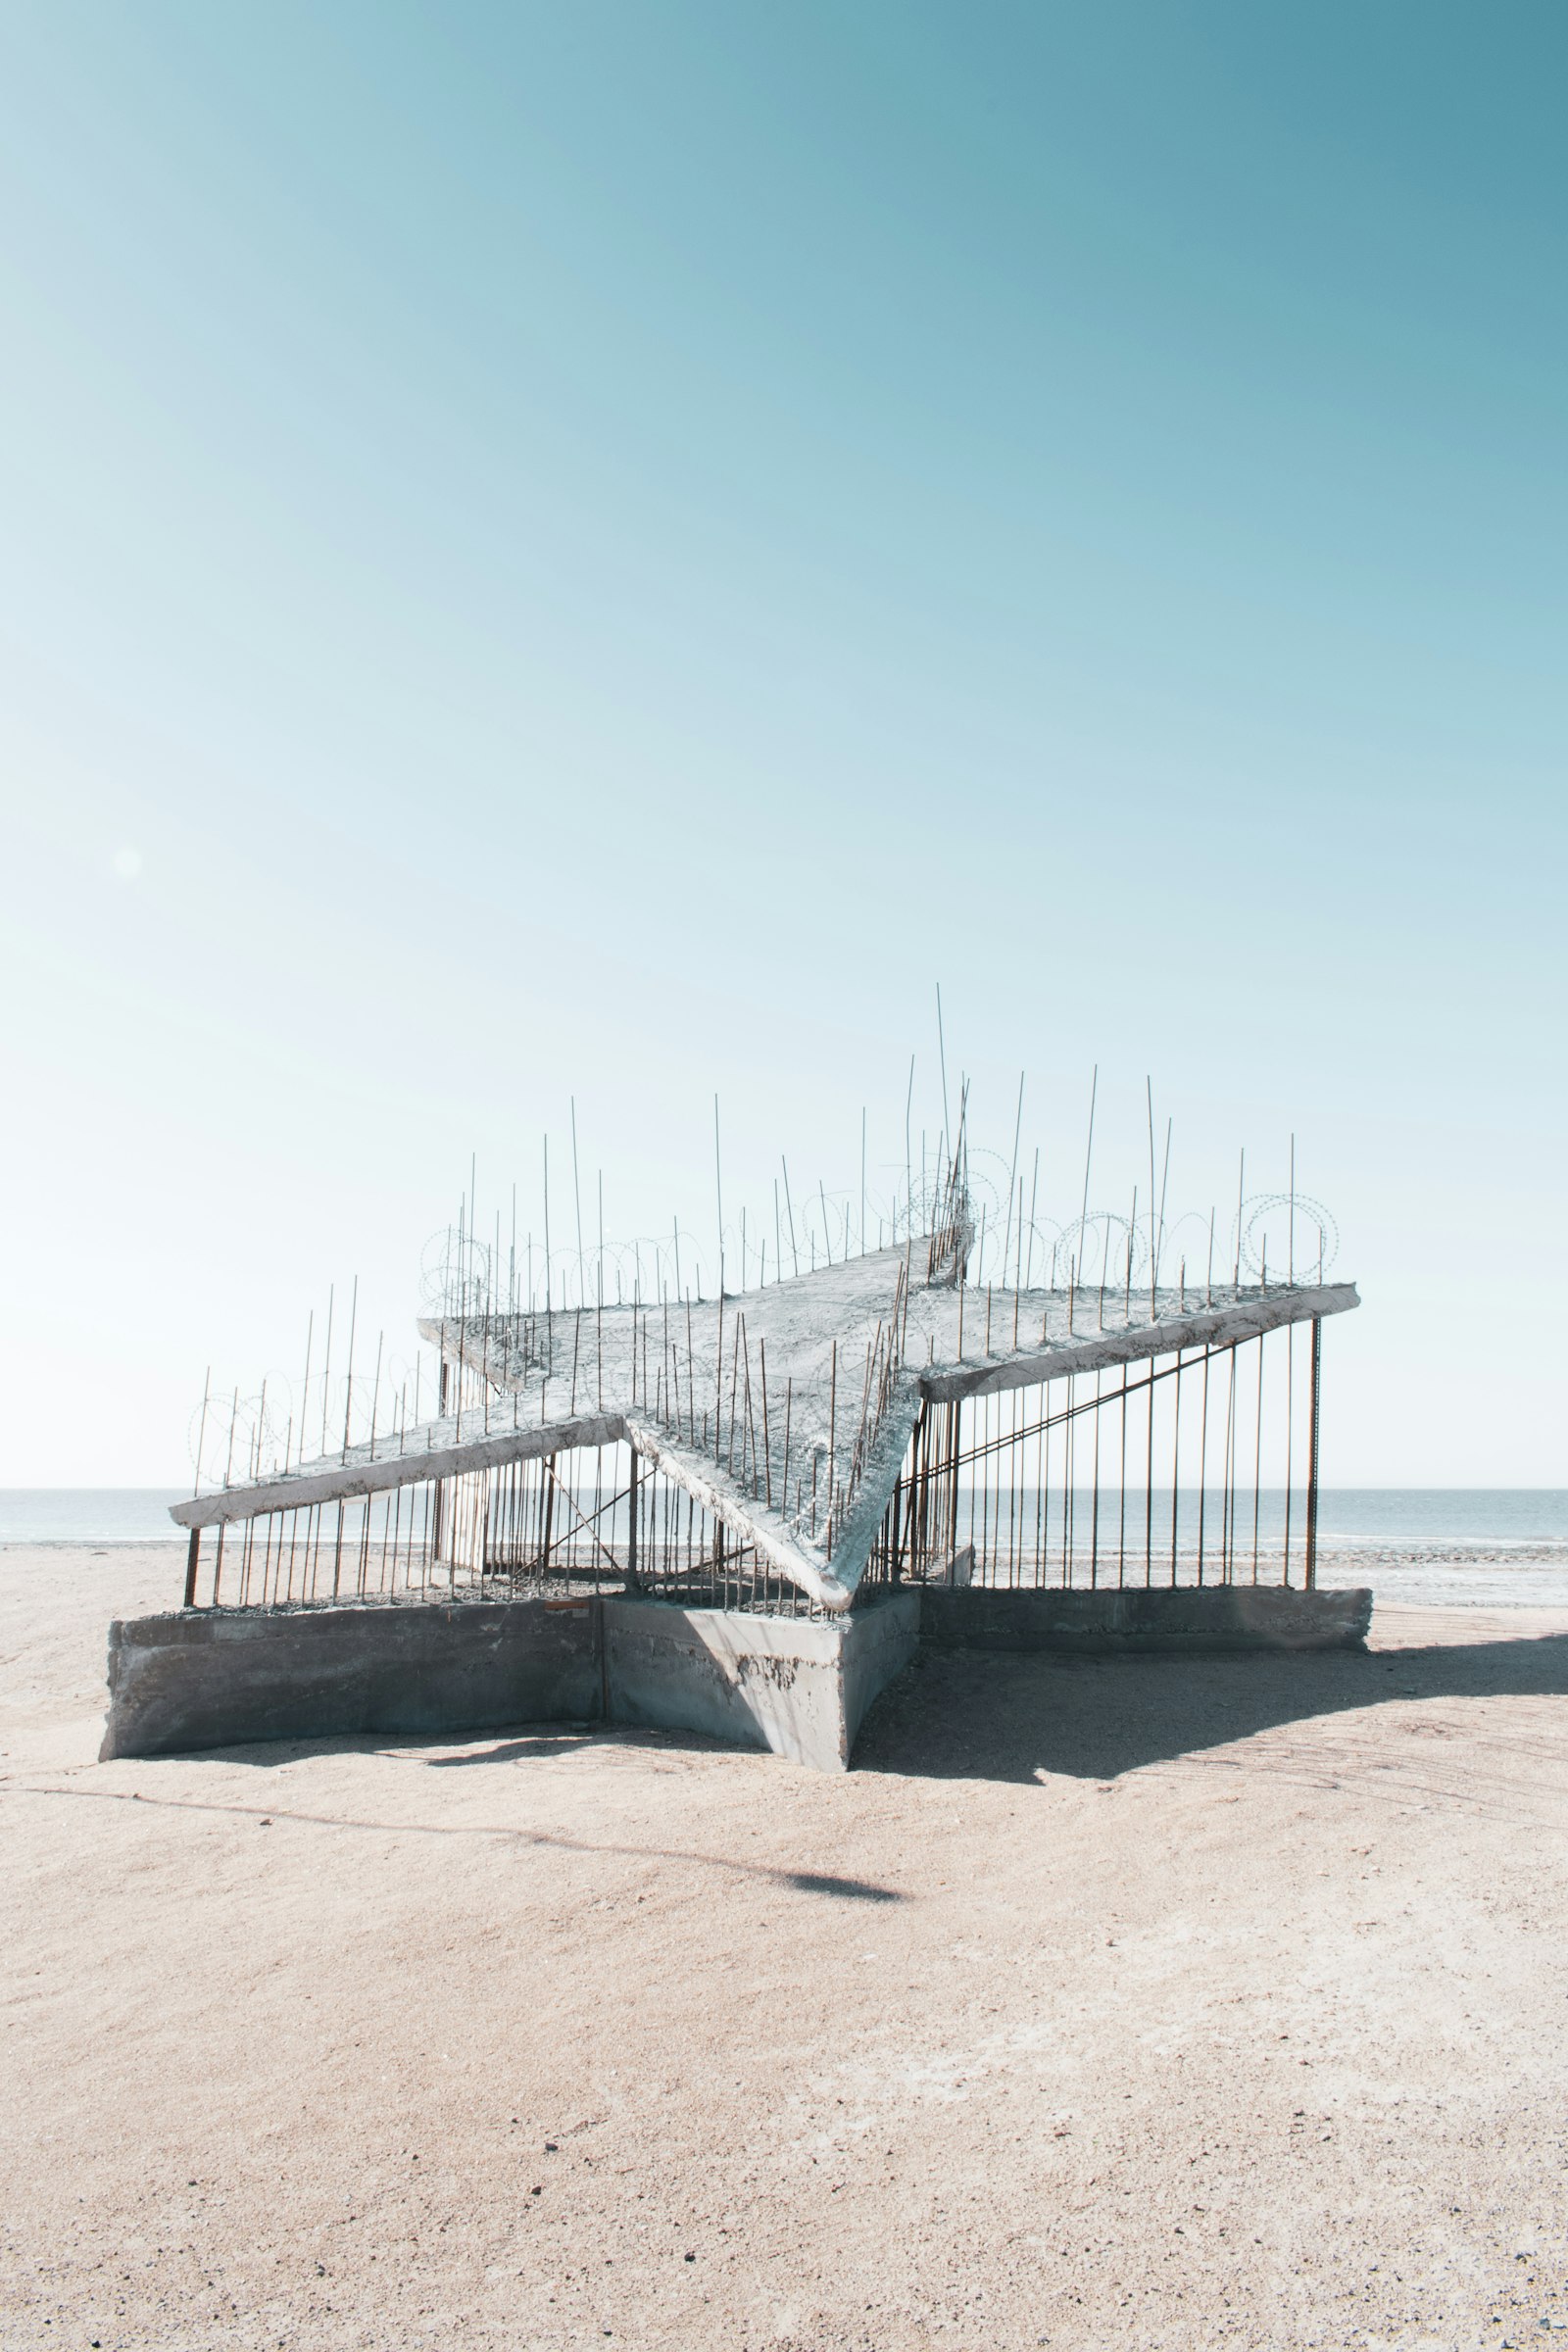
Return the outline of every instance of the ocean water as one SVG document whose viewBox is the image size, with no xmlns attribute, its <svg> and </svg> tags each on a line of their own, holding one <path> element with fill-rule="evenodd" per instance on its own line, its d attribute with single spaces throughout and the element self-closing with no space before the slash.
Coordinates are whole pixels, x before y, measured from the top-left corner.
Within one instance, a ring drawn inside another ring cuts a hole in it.
<svg viewBox="0 0 1568 2352">
<path fill-rule="evenodd" d="M 168 1518 L 169 1505 L 188 1494 L 190 1489 L 84 1489 L 54 1490 L 0 1490 L 0 1544 L 97 1545 L 187 1541 L 186 1534 Z"/>
<path fill-rule="evenodd" d="M 1371 1585 L 1384 1600 L 1421 1604 L 1568 1606 L 1568 1489 L 1324 1489 L 1319 1497 L 1318 1582 L 1324 1586 Z M 185 1535 L 168 1518 L 168 1507 L 189 1490 L 138 1489 L 0 1490 L 0 1544 L 91 1546 L 185 1543 Z M 1274 1582 L 1286 1519 L 1283 1490 L 1264 1490 L 1257 1502 L 1261 1573 Z M 1182 1490 L 1176 1513 L 1181 1581 L 1189 1581 L 1194 1569 L 1199 1504 L 1197 1490 Z M 1155 1581 L 1168 1581 L 1172 1503 L 1168 1492 L 1155 1496 L 1152 1511 Z M 1127 1500 L 1128 1576 L 1142 1582 L 1145 1497 L 1130 1489 Z M 1092 1496 L 1080 1490 L 1073 1499 L 1074 1549 L 1081 1578 L 1085 1573 Z M 1253 1497 L 1245 1490 L 1237 1497 L 1239 1572 L 1246 1574 L 1250 1555 Z M 1304 1494 L 1292 1495 L 1292 1579 L 1298 1577 L 1304 1525 Z M 1102 1492 L 1102 1561 L 1110 1557 L 1118 1499 Z M 1033 1489 L 1015 1498 L 1020 1523 L 1033 1532 L 1037 1507 Z M 1204 1508 L 1208 1544 L 1222 1519 L 1222 1497 L 1211 1492 Z M 1054 1533 L 1047 1546 L 1059 1544 L 1060 1491 L 1049 1503 Z M 960 1508 L 960 1542 L 967 1538 L 967 1496 Z"/>
<path fill-rule="evenodd" d="M 1568 1608 L 1568 1490 L 1325 1489 L 1319 1494 L 1317 1583 L 1323 1587 L 1371 1586 L 1383 1601 L 1421 1605 L 1529 1605 Z M 1030 1486 L 977 1499 L 972 1531 L 968 1491 L 959 1497 L 958 1544 L 975 1538 L 981 1554 L 1008 1550 L 1009 1516 L 1019 1553 L 1028 1559 L 1043 1537 L 1045 1584 L 1062 1583 L 1063 1519 L 1069 1522 L 1074 1583 L 1089 1583 L 1093 1551 L 1100 1582 L 1170 1584 L 1199 1582 L 1200 1538 L 1203 1581 L 1220 1581 L 1222 1554 L 1229 1548 L 1234 1578 L 1250 1580 L 1255 1548 L 1259 1581 L 1278 1584 L 1288 1536 L 1291 1582 L 1300 1583 L 1304 1570 L 1305 1494 L 1296 1488 L 1288 1504 L 1284 1489 L 1237 1490 L 1229 1531 L 1224 1494 L 1183 1488 L 1173 1501 L 1170 1490 L 1127 1489 L 1125 1507 L 1116 1489 L 1102 1487 L 1097 1515 L 1092 1491 L 1076 1489 L 1067 1509 L 1060 1488 L 1044 1497 Z"/>
<path fill-rule="evenodd" d="M 1422 1605 L 1568 1607 L 1568 1490 L 1367 1490 L 1326 1491 L 1320 1495 L 1317 1581 L 1322 1587 L 1370 1586 L 1382 1601 Z"/>
<path fill-rule="evenodd" d="M 1354 1543 L 1480 1544 L 1484 1546 L 1568 1544 L 1568 1490 L 1413 1489 L 1324 1490 L 1319 1491 L 1319 1544 L 1342 1541 Z"/>
<path fill-rule="evenodd" d="M 1033 1554 L 1042 1546 L 1046 1587 L 1062 1583 L 1062 1543 L 1070 1543 L 1073 1583 L 1171 1583 L 1219 1582 L 1226 1551 L 1237 1581 L 1256 1581 L 1279 1584 L 1288 1540 L 1292 1584 L 1303 1581 L 1308 1496 L 1293 1488 L 1287 1520 L 1285 1487 L 1238 1488 L 1229 1509 L 1220 1489 L 1158 1489 L 1150 1496 L 1142 1487 L 1101 1487 L 1101 1499 L 1082 1486 L 1071 1494 L 1003 1487 L 986 1495 L 961 1492 L 956 1536 L 1004 1562 L 1018 1551 L 1020 1581 L 1032 1581 Z M 1371 1586 L 1382 1599 L 1419 1604 L 1568 1607 L 1568 1489 L 1542 1487 L 1329 1487 L 1319 1494 L 1318 1586 Z M 1005 1565 L 998 1581 L 1011 1581 Z"/>
</svg>

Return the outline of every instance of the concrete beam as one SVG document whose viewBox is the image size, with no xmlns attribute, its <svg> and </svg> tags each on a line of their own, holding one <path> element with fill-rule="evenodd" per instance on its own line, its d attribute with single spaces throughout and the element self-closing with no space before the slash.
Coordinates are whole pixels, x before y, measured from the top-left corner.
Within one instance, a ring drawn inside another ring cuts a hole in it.
<svg viewBox="0 0 1568 2352">
<path fill-rule="evenodd" d="M 1222 1308 L 1197 1309 L 1187 1316 L 1168 1316 L 1151 1324 L 1058 1341 L 998 1358 L 919 1369 L 921 1392 L 936 1402 L 1013 1390 L 1109 1366 L 1133 1363 L 1190 1348 L 1237 1344 L 1278 1328 L 1353 1309 L 1361 1303 L 1354 1284 L 1259 1294 L 1255 1298 Z"/>
<path fill-rule="evenodd" d="M 736 1494 L 703 1456 L 697 1456 L 672 1444 L 662 1432 L 628 1416 L 623 1431 L 639 1456 L 680 1486 L 704 1508 L 744 1541 L 756 1547 L 780 1574 L 829 1610 L 840 1611 L 850 1606 L 854 1587 L 801 1550 L 782 1518 L 758 1499 Z"/>
<path fill-rule="evenodd" d="M 249 1486 L 228 1488 L 170 1505 L 170 1516 L 182 1527 L 198 1528 L 378 1493 L 571 1449 L 612 1444 L 626 1436 L 623 1419 L 615 1413 L 600 1413 L 460 1439 L 456 1420 L 424 1425 L 425 1448 L 372 1459 L 368 1448 L 353 1448 L 341 1463 L 319 1465 Z"/>
</svg>

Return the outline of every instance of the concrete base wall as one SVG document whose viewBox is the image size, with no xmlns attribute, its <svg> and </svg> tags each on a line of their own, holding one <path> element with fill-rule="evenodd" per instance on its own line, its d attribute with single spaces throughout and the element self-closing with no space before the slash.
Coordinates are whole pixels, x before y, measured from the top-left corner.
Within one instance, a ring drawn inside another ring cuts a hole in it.
<svg viewBox="0 0 1568 2352">
<path fill-rule="evenodd" d="M 1373 1597 L 1369 1589 L 1304 1592 L 1261 1587 L 1226 1587 L 1063 1591 L 925 1590 L 922 1599 L 921 1640 L 939 1646 L 1013 1650 L 1045 1649 L 1099 1654 L 1131 1651 L 1182 1653 L 1352 1647 L 1365 1643 Z"/>
<path fill-rule="evenodd" d="M 107 1671 L 111 1700 L 102 1758 L 172 1753 L 256 1741 L 373 1733 L 423 1736 L 525 1722 L 592 1718 L 600 1714 L 602 1686 L 594 1603 L 527 1600 L 507 1603 L 305 1609 L 294 1611 L 193 1610 L 112 1625 Z"/>
<path fill-rule="evenodd" d="M 919 1594 L 906 1590 L 862 1610 L 824 1620 L 779 1618 L 612 1598 L 604 1602 L 610 1718 L 623 1723 L 704 1732 L 740 1744 L 762 1747 L 819 1770 L 845 1771 L 857 1731 L 870 1702 L 915 1653 L 919 1619 Z"/>
<path fill-rule="evenodd" d="M 847 1740 L 851 1748 L 871 1704 L 917 1653 L 922 1598 L 917 1591 L 905 1589 L 861 1611 L 852 1612 L 845 1624 L 845 1643 L 843 1655 L 844 1704 Z"/>
<path fill-rule="evenodd" d="M 102 1757 L 173 1753 L 265 1740 L 375 1734 L 433 1737 L 533 1721 L 599 1720 L 692 1731 L 773 1751 L 820 1770 L 844 1770 L 864 1709 L 915 1651 L 920 1598 L 907 1592 L 840 1619 L 796 1620 L 618 1598 L 285 1611 L 189 1611 L 113 1625 L 109 1652 L 110 1709 Z"/>
<path fill-rule="evenodd" d="M 427 1738 L 531 1722 L 600 1720 L 703 1733 L 829 1771 L 844 1771 L 865 1711 L 925 1641 L 940 1646 L 1006 1649 L 1198 1651 L 1357 1646 L 1366 1639 L 1370 1592 L 1299 1592 L 1249 1587 L 1095 1592 L 1006 1592 L 910 1587 L 836 1619 L 787 1619 L 620 1597 L 270 1611 L 199 1610 L 113 1625 L 104 1758 L 172 1753 L 274 1740 L 377 1734 Z"/>
</svg>

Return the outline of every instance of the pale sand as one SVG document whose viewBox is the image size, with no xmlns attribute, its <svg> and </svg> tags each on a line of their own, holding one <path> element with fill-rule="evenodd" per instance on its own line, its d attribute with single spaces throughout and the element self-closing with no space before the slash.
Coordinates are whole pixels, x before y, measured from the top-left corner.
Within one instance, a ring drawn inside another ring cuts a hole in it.
<svg viewBox="0 0 1568 2352">
<path fill-rule="evenodd" d="M 875 1713 L 853 1775 L 838 1780 L 677 1738 L 528 1732 L 426 1748 L 365 1740 L 97 1766 L 104 1625 L 175 1595 L 176 1552 L 3 1552 L 6 2036 L 0 2303 L 9 2347 L 865 2347 L 1501 2345 L 1566 2325 L 1568 1614 L 1451 1610 L 1380 1614 L 1374 1656 L 1187 1661 L 953 1658 L 915 1669 Z"/>
</svg>

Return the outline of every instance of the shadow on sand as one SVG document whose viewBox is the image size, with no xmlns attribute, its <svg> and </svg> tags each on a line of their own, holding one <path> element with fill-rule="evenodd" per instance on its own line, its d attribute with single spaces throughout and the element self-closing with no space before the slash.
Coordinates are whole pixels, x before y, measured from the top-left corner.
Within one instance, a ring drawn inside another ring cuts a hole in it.
<svg viewBox="0 0 1568 2352">
<path fill-rule="evenodd" d="M 1111 1657 L 973 1650 L 925 1651 L 871 1709 L 854 1754 L 856 1770 L 924 1777 L 1031 1782 L 1049 1774 L 1105 1782 L 1142 1767 L 1221 1746 L 1281 1727 L 1397 1701 L 1568 1692 L 1568 1635 L 1557 1634 L 1393 1650 L 1162 1656 L 1137 1653 Z"/>
</svg>

